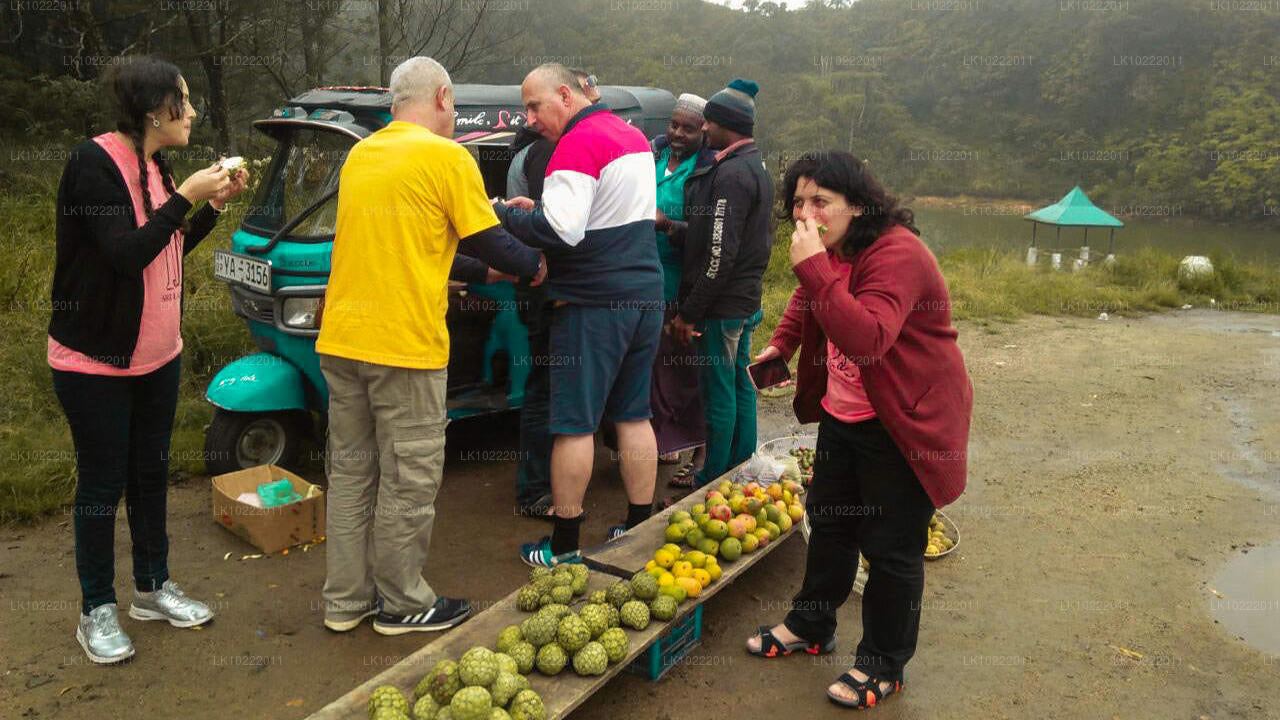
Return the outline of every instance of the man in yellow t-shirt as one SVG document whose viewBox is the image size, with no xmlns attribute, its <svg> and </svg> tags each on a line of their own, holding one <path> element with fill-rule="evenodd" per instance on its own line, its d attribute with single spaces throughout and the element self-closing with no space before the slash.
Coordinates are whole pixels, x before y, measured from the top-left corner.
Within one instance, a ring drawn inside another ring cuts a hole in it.
<svg viewBox="0 0 1280 720">
<path fill-rule="evenodd" d="M 390 78 L 393 122 L 356 144 L 347 156 L 340 180 L 336 233 L 320 334 L 316 346 L 329 391 L 327 531 L 327 574 L 324 588 L 325 626 L 339 633 L 356 628 L 364 618 L 375 615 L 374 630 L 384 634 L 442 630 L 462 622 L 471 612 L 467 601 L 437 596 L 421 574 L 426 563 L 444 457 L 449 340 L 446 322 L 449 272 L 460 246 L 502 273 L 542 281 L 546 267 L 540 253 L 519 243 L 499 227 L 473 156 L 452 140 L 454 108 L 451 82 L 445 69 L 430 58 L 414 57 L 397 67 Z"/>
</svg>

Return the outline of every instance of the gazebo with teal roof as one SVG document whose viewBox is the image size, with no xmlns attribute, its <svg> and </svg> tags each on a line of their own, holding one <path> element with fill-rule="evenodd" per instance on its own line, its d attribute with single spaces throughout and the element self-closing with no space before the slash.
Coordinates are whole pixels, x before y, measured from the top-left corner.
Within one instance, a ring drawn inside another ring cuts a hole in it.
<svg viewBox="0 0 1280 720">
<path fill-rule="evenodd" d="M 1056 238 L 1060 240 L 1062 227 L 1084 227 L 1084 246 L 1088 247 L 1087 234 L 1089 227 L 1101 227 L 1110 228 L 1109 255 L 1113 252 L 1115 229 L 1124 227 L 1124 223 L 1096 206 L 1086 195 L 1078 185 L 1057 202 L 1030 213 L 1023 217 L 1033 222 L 1032 248 L 1036 248 L 1036 231 L 1040 223 L 1056 226 Z"/>
</svg>

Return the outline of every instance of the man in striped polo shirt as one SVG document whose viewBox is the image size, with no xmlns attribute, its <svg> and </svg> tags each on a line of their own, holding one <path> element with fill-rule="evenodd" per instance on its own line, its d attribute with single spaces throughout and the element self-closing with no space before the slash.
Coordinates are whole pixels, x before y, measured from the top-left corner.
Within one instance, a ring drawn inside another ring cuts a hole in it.
<svg viewBox="0 0 1280 720">
<path fill-rule="evenodd" d="M 546 566 L 579 561 L 579 534 L 583 500 L 594 462 L 594 433 L 604 419 L 617 427 L 621 472 L 629 502 L 626 523 L 609 529 L 610 540 L 647 518 L 651 511 L 656 473 L 656 440 L 650 423 L 649 382 L 662 325 L 662 277 L 653 236 L 656 210 L 656 173 L 646 137 L 600 104 L 590 102 L 571 70 L 555 63 L 538 67 L 525 78 L 521 90 L 530 126 L 557 145 L 547 168 L 540 204 L 521 197 L 495 207 L 504 228 L 527 244 L 545 250 L 548 268 L 547 293 L 554 303 L 549 356 L 551 380 L 550 432 L 555 436 L 551 462 L 552 494 L 555 523 L 552 535 L 521 547 L 521 556 L 529 565 Z"/>
</svg>

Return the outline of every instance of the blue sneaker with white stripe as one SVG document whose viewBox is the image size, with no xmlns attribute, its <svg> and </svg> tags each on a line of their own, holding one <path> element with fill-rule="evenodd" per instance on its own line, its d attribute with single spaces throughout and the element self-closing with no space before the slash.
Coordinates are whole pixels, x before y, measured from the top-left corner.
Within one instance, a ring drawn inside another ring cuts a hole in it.
<svg viewBox="0 0 1280 720">
<path fill-rule="evenodd" d="M 467 600 L 438 597 L 432 607 L 425 611 L 406 615 L 396 615 L 380 610 L 373 621 L 373 630 L 384 635 L 396 635 L 419 631 L 435 631 L 446 630 L 462 623 L 469 615 L 472 608 Z"/>
<path fill-rule="evenodd" d="M 582 562 L 580 549 L 557 556 L 552 553 L 550 536 L 545 536 L 536 542 L 522 544 L 520 549 L 521 559 L 527 564 L 533 567 L 553 567 L 563 564 Z"/>
<path fill-rule="evenodd" d="M 625 524 L 621 524 L 619 525 L 612 526 L 608 529 L 606 542 L 612 542 L 624 536 L 627 532 L 627 528 Z"/>
</svg>

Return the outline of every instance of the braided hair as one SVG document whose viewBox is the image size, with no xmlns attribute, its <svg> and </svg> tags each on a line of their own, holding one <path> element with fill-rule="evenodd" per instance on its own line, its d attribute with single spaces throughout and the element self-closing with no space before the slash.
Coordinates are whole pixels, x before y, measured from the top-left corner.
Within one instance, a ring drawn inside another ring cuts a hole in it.
<svg viewBox="0 0 1280 720">
<path fill-rule="evenodd" d="M 168 110 L 170 119 L 180 118 L 185 108 L 180 83 L 181 73 L 177 66 L 167 61 L 151 56 L 129 58 L 115 67 L 108 77 L 108 84 L 115 107 L 116 129 L 131 139 L 139 167 L 139 176 L 145 214 L 149 221 L 155 211 L 150 191 L 148 165 L 144 156 L 144 138 L 148 121 L 147 113 L 160 110 Z M 171 168 L 164 154 L 158 150 L 152 156 L 160 172 L 163 185 L 170 195 L 175 193 Z M 185 234 L 189 229 L 189 222 L 185 218 L 181 228 Z"/>
</svg>

